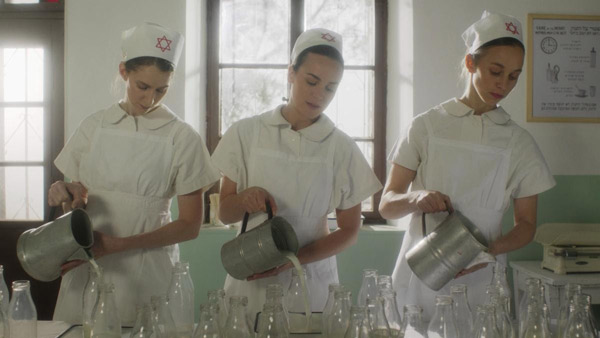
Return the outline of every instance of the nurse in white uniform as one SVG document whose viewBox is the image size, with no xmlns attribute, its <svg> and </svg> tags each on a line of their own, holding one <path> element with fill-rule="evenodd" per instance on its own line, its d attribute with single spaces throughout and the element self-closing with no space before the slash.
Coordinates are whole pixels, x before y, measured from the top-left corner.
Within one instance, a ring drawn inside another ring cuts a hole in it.
<svg viewBox="0 0 600 338">
<path fill-rule="evenodd" d="M 220 219 L 227 223 L 239 222 L 247 211 L 251 215 L 248 230 L 265 220 L 265 199 L 271 203 L 274 213 L 287 219 L 294 228 L 300 243 L 298 258 L 307 271 L 308 289 L 312 311 L 322 311 L 328 295 L 328 284 L 338 282 L 336 254 L 355 243 L 361 222 L 361 202 L 381 189 L 381 185 L 353 140 L 337 128 L 323 112 L 333 98 L 343 75 L 342 38 L 338 33 L 323 29 L 312 29 L 301 34 L 295 43 L 288 72 L 288 81 L 291 86 L 291 94 L 288 103 L 262 114 L 239 121 L 226 132 L 212 156 L 214 163 L 222 172 L 220 199 Z M 249 298 L 249 315 L 261 311 L 267 285 L 278 281 L 287 289 L 291 278 L 290 263 L 242 281 L 226 276 L 225 287 L 227 295 L 243 295 Z M 330 232 L 327 226 L 327 214 L 335 210 L 337 216 L 338 230 Z"/>
<path fill-rule="evenodd" d="M 207 150 L 199 134 L 161 103 L 170 85 L 176 65 L 183 48 L 183 37 L 178 33 L 155 24 L 146 23 L 123 32 L 122 39 L 123 60 L 119 66 L 119 72 L 126 85 L 126 92 L 123 100 L 86 118 L 73 134 L 55 161 L 56 166 L 72 183 L 57 182 L 52 185 L 49 194 L 49 205 L 62 205 L 67 208 L 85 206 L 94 227 L 94 245 L 91 250 L 104 270 L 104 279 L 115 284 L 116 301 L 123 325 L 133 325 L 136 304 L 149 301 L 152 295 L 167 294 L 173 263 L 179 260 L 177 243 L 197 237 L 202 220 L 202 192 L 220 178 L 219 172 L 213 167 Z M 53 319 L 80 324 L 83 289 L 88 277 L 88 265 L 80 262 L 66 263 Z M 170 211 L 171 199 L 177 195 L 179 218 L 172 222 Z M 71 202 L 68 192 L 74 197 Z"/>
<path fill-rule="evenodd" d="M 523 247 L 533 239 L 536 228 L 537 195 L 553 187 L 555 182 L 535 141 L 527 131 L 517 125 L 498 103 L 512 91 L 521 73 L 525 51 L 522 38 L 523 30 L 518 20 L 507 15 L 491 14 L 486 11 L 480 20 L 471 25 L 462 35 L 468 49 L 464 61 L 468 82 L 466 90 L 462 97 L 448 100 L 415 117 L 406 135 L 398 141 L 389 157 L 392 167 L 387 180 L 379 209 L 384 218 L 395 219 L 411 214 L 411 222 L 403 241 L 393 274 L 393 281 L 400 304 L 418 304 L 424 308 L 424 316 L 428 321 L 433 314 L 436 294 L 449 294 L 450 284 L 467 283 L 469 300 L 472 307 L 485 301 L 485 288 L 491 281 L 493 264 L 484 263 L 476 264 L 460 272 L 453 281 L 437 292 L 432 291 L 415 276 L 407 264 L 405 254 L 422 238 L 421 213 L 427 213 L 427 233 L 431 232 L 447 215 L 446 210 L 458 210 L 474 223 L 485 235 L 489 242 L 489 257 L 505 263 L 506 253 Z M 502 233 L 501 220 L 512 201 L 514 205 L 514 227 L 506 234 Z"/>
</svg>

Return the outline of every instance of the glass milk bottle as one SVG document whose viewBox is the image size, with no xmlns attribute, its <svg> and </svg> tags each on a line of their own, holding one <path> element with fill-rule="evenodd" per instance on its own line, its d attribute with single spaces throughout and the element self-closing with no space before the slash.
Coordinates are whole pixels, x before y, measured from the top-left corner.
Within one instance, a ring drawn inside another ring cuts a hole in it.
<svg viewBox="0 0 600 338">
<path fill-rule="evenodd" d="M 545 322 L 543 311 L 543 305 L 538 301 L 533 300 L 528 302 L 526 318 L 523 325 L 523 333 L 519 336 L 522 338 L 550 338 L 552 337 L 548 328 Z"/>
<path fill-rule="evenodd" d="M 153 320 L 162 337 L 168 338 L 172 338 L 176 336 L 176 331 L 175 324 L 168 305 L 166 296 L 162 295 L 153 295 L 151 299 L 152 314 Z"/>
<path fill-rule="evenodd" d="M 503 263 L 496 262 L 493 268 L 493 276 L 490 284 L 495 286 L 497 288 L 500 295 L 506 297 L 509 301 L 506 309 L 506 313 L 512 318 L 511 311 L 511 306 L 510 302 L 512 298 L 511 290 L 508 284 L 507 278 L 506 267 Z"/>
<path fill-rule="evenodd" d="M 363 269 L 363 275 L 361 287 L 358 294 L 357 300 L 357 304 L 363 306 L 367 306 L 367 299 L 376 299 L 378 295 L 377 278 L 377 270 L 373 269 Z"/>
<path fill-rule="evenodd" d="M 284 295 L 283 288 L 280 284 L 274 283 L 267 286 L 266 292 L 266 296 L 265 305 L 271 305 L 275 306 L 279 304 L 281 305 L 286 324 L 289 328 L 289 316 L 284 300 Z"/>
<path fill-rule="evenodd" d="M 327 336 L 328 323 L 328 319 L 331 313 L 333 307 L 334 299 L 334 294 L 336 290 L 339 290 L 344 287 L 338 283 L 331 283 L 328 287 L 329 292 L 327 301 L 322 314 L 322 332 L 323 336 Z"/>
<path fill-rule="evenodd" d="M 366 319 L 366 309 L 364 306 L 352 305 L 350 312 L 350 323 L 346 332 L 344 338 L 369 338 L 369 327 L 368 322 Z"/>
<path fill-rule="evenodd" d="M 168 305 L 173 318 L 178 335 L 190 337 L 193 333 L 194 323 L 194 290 L 190 275 L 189 274 L 189 264 L 185 262 L 176 262 L 173 268 L 171 279 L 167 295 Z"/>
<path fill-rule="evenodd" d="M 248 301 L 247 296 L 230 296 L 230 302 L 228 318 L 223 332 L 224 338 L 250 338 L 254 336 L 248 325 L 246 317 L 246 309 Z"/>
<path fill-rule="evenodd" d="M 496 322 L 496 318 L 495 307 L 489 303 L 484 305 L 478 305 L 476 308 L 476 319 L 473 333 L 472 337 L 477 338 L 508 338 L 501 335 Z"/>
<path fill-rule="evenodd" d="M 8 335 L 9 335 L 8 328 L 8 323 L 7 318 L 4 312 L 0 310 L 0 338 L 9 338 Z M 0 302 L 2 302 L 4 298 L 4 292 L 0 290 Z"/>
<path fill-rule="evenodd" d="M 3 270 L 3 265 L 0 265 L 0 290 L 3 294 L 4 295 L 3 300 L 0 300 L 0 311 L 4 312 L 4 315 L 7 317 L 10 300 L 9 292 L 8 288 L 4 279 Z"/>
<path fill-rule="evenodd" d="M 200 304 L 200 311 L 199 320 L 194 334 L 194 338 L 222 338 L 221 329 L 218 321 L 220 309 L 218 305 L 214 303 L 210 303 L 208 304 Z"/>
<path fill-rule="evenodd" d="M 390 332 L 392 337 L 398 337 L 400 334 L 402 323 L 401 317 L 398 310 L 396 299 L 396 292 L 391 289 L 383 288 L 385 289 L 380 289 L 379 294 L 382 300 L 384 313 L 389 327 Z"/>
<path fill-rule="evenodd" d="M 507 305 L 509 302 L 505 296 L 495 295 L 491 300 L 491 305 L 493 305 L 495 309 L 496 313 L 496 323 L 500 331 L 501 337 L 506 338 L 517 338 L 511 319 L 506 311 Z"/>
<path fill-rule="evenodd" d="M 302 286 L 302 281 L 297 269 L 292 269 L 292 279 L 290 284 L 288 290 L 286 297 L 286 306 L 288 311 L 294 313 L 304 313 L 306 312 L 305 296 L 303 287 Z M 305 277 L 306 275 L 306 269 L 303 266 L 302 270 Z M 308 298 L 306 301 L 310 301 Z"/>
<path fill-rule="evenodd" d="M 458 332 L 460 337 L 468 337 L 471 335 L 473 328 L 473 319 L 472 312 L 469 305 L 468 301 L 467 292 L 467 286 L 464 284 L 457 284 L 450 287 L 451 296 L 453 301 L 453 305 L 455 316 Z"/>
<path fill-rule="evenodd" d="M 116 305 L 114 290 L 114 285 L 111 283 L 100 283 L 98 299 L 95 305 L 92 314 L 92 319 L 91 338 L 121 338 L 121 323 L 119 315 L 119 311 Z"/>
<path fill-rule="evenodd" d="M 289 328 L 286 321 L 281 303 L 265 303 L 262 310 L 258 324 L 257 338 L 289 338 Z"/>
<path fill-rule="evenodd" d="M 441 295 L 437 295 L 435 298 L 436 306 L 434 314 L 428 326 L 427 334 L 429 338 L 459 338 L 453 310 L 453 302 L 451 296 Z"/>
<path fill-rule="evenodd" d="M 225 298 L 225 289 L 218 289 L 216 290 L 212 290 L 207 292 L 208 300 L 208 304 L 215 304 L 217 308 L 217 319 L 220 329 L 224 329 L 227 319 L 228 315 L 228 311 Z"/>
<path fill-rule="evenodd" d="M 136 319 L 131 333 L 129 337 L 132 338 L 162 338 L 159 330 L 155 323 L 152 319 L 152 307 L 148 304 L 142 304 L 137 306 L 136 311 Z"/>
<path fill-rule="evenodd" d="M 334 291 L 334 301 L 331 312 L 328 318 L 327 329 L 327 337 L 336 338 L 340 338 L 344 337 L 350 321 L 351 296 L 351 292 L 344 289 Z"/>
<path fill-rule="evenodd" d="M 377 278 L 377 285 L 379 290 L 386 289 L 392 289 L 392 277 L 388 275 L 378 275 Z"/>
<path fill-rule="evenodd" d="M 37 337 L 37 313 L 36 308 L 31 296 L 30 287 L 30 282 L 27 280 L 18 280 L 12 282 L 12 298 L 9 305 L 8 316 L 10 338 L 26 338 Z"/>
<path fill-rule="evenodd" d="M 426 329 L 423 322 L 422 315 L 423 310 L 420 306 L 412 304 L 406 304 L 403 309 L 403 319 L 401 333 L 401 337 L 422 338 L 426 337 Z"/>
<path fill-rule="evenodd" d="M 568 283 L 566 286 L 566 291 L 564 299 L 562 300 L 558 316 L 557 331 L 558 335 L 562 334 L 566 326 L 569 316 L 571 309 L 570 305 L 573 301 L 576 294 L 581 294 L 582 288 L 580 284 Z"/>
<path fill-rule="evenodd" d="M 90 265 L 88 275 L 88 280 L 85 285 L 83 294 L 82 303 L 82 327 L 84 335 L 83 334 L 84 338 L 88 338 L 91 336 L 92 318 L 92 314 L 93 310 L 98 298 L 99 290 L 99 285 L 101 284 L 102 274 L 102 268 L 98 266 L 98 271 Z"/>
<path fill-rule="evenodd" d="M 370 333 L 370 337 L 376 338 L 383 337 L 390 337 L 391 333 L 389 325 L 385 314 L 384 305 L 384 301 L 382 297 L 378 297 L 374 299 L 370 298 L 367 299 L 367 311 Z"/>
<path fill-rule="evenodd" d="M 559 337 L 571 338 L 572 337 L 598 338 L 598 334 L 592 325 L 589 317 L 591 297 L 585 294 L 577 294 L 573 296 L 573 301 L 570 305 L 571 309 L 571 313 L 568 319 L 568 321 L 561 336 L 559 331 Z"/>
</svg>

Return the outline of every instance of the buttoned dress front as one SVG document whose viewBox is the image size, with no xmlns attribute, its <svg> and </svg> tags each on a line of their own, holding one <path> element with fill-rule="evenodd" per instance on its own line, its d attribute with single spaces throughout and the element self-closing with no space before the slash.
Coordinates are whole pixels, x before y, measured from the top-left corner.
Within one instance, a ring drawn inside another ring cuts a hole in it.
<svg viewBox="0 0 600 338">
<path fill-rule="evenodd" d="M 82 183 L 88 190 L 88 203 L 86 209 L 95 230 L 111 236 L 125 237 L 152 231 L 171 222 L 170 204 L 173 196 L 187 194 L 210 186 L 220 178 L 218 171 L 213 167 L 207 150 L 199 134 L 163 105 L 142 116 L 130 116 L 116 104 L 86 118 L 71 137 L 55 161 L 56 166 L 66 177 Z M 150 301 L 150 296 L 166 294 L 170 280 L 173 263 L 179 260 L 179 252 L 177 244 L 158 248 L 129 250 L 100 258 L 98 262 L 103 268 L 105 281 L 114 283 L 117 306 L 123 325 L 132 325 L 135 318 L 135 305 Z M 73 269 L 63 276 L 55 312 L 54 319 L 74 323 L 81 323 L 81 311 L 83 290 L 88 277 L 88 264 Z"/>
<path fill-rule="evenodd" d="M 382 188 L 381 185 L 353 140 L 335 127 L 331 120 L 323 113 L 313 125 L 295 132 L 282 115 L 280 106 L 274 110 L 237 122 L 226 132 L 212 156 L 214 164 L 230 179 L 236 183 L 238 193 L 252 186 L 262 187 L 273 196 L 278 208 L 278 215 L 284 217 L 293 227 L 298 237 L 300 246 L 303 247 L 327 235 L 329 231 L 327 224 L 327 214 L 337 209 L 344 210 L 355 206 Z M 307 272 L 307 285 L 312 311 L 322 311 L 328 295 L 328 284 L 338 282 L 336 258 L 332 256 L 322 260 L 304 265 Z M 265 291 L 268 284 L 279 283 L 287 290 L 291 280 L 291 269 L 276 276 L 252 281 L 237 280 L 228 275 L 225 282 L 226 295 L 242 295 L 249 297 L 248 310 L 251 315 L 260 311 L 265 299 Z M 258 213 L 251 215 L 248 230 L 263 222 L 267 215 Z"/>
<path fill-rule="evenodd" d="M 415 171 L 416 175 L 410 190 L 433 190 L 442 192 L 450 197 L 452 205 L 476 225 L 490 243 L 502 236 L 502 217 L 513 199 L 536 195 L 553 187 L 555 183 L 542 155 L 531 135 L 511 120 L 509 115 L 500 107 L 479 116 L 473 114 L 473 110 L 455 98 L 445 102 L 416 117 L 413 121 L 407 135 L 396 144 L 389 158 L 393 163 Z M 411 217 L 409 228 L 405 235 L 393 274 L 393 283 L 398 295 L 399 306 L 406 304 L 417 304 L 424 308 L 424 319 L 429 320 L 433 314 L 436 294 L 450 294 L 450 286 L 461 283 L 467 285 L 469 301 L 472 308 L 485 301 L 485 289 L 492 277 L 492 265 L 472 273 L 453 280 L 437 292 L 431 290 L 413 274 L 406 260 L 406 253 L 423 238 L 421 227 L 421 214 L 414 213 Z M 448 214 L 444 212 L 426 215 L 427 233 L 431 232 Z M 506 255 L 498 255 L 497 260 L 506 263 Z"/>
</svg>

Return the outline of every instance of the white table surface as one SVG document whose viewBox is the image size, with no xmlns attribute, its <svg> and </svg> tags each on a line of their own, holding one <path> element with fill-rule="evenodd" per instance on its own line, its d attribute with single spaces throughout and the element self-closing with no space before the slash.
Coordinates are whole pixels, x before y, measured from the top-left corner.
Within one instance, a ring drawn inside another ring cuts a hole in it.
<svg viewBox="0 0 600 338">
<path fill-rule="evenodd" d="M 38 338 L 82 338 L 82 326 L 73 326 L 64 322 L 56 321 L 38 321 Z M 292 334 L 291 337 L 298 338 L 314 338 L 323 337 L 319 334 Z M 130 329 L 123 329 L 122 334 L 122 338 L 129 338 Z"/>
</svg>

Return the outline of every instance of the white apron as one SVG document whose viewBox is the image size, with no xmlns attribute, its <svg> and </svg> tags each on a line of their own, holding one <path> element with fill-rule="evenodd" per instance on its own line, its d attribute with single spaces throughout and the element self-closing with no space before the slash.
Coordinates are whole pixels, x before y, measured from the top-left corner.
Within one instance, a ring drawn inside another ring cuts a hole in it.
<svg viewBox="0 0 600 338">
<path fill-rule="evenodd" d="M 121 237 L 130 236 L 151 231 L 171 221 L 170 208 L 170 198 L 163 196 L 168 196 L 171 184 L 170 174 L 173 151 L 173 137 L 178 129 L 175 125 L 168 137 L 151 135 L 131 131 L 102 128 L 98 128 L 91 142 L 89 154 L 83 156 L 80 165 L 80 180 L 88 189 L 89 198 L 86 210 L 92 222 L 93 229 L 112 236 Z M 122 325 L 133 325 L 135 318 L 135 304 L 149 301 L 152 295 L 166 294 L 170 280 L 173 262 L 178 260 L 178 247 L 174 245 L 160 248 L 131 250 L 103 257 L 97 261 L 103 267 L 105 280 L 114 283 L 116 304 L 119 310 Z M 82 300 L 83 290 L 87 281 L 89 264 L 84 264 L 72 270 L 63 276 L 53 320 L 60 320 L 72 323 L 82 323 Z"/>
<path fill-rule="evenodd" d="M 478 227 L 490 243 L 501 236 L 501 221 L 506 208 L 503 204 L 508 179 L 510 156 L 514 140 L 511 130 L 506 127 L 504 135 L 498 136 L 506 139 L 507 148 L 498 148 L 455 140 L 442 139 L 435 136 L 428 116 L 425 120 L 428 136 L 428 162 L 424 174 L 424 189 L 439 191 L 449 196 L 454 208 L 458 210 Z M 450 295 L 450 286 L 456 284 L 466 284 L 469 303 L 472 309 L 485 301 L 485 290 L 492 277 L 492 265 L 490 264 L 485 268 L 451 281 L 437 292 L 430 289 L 417 278 L 407 264 L 406 253 L 422 239 L 421 214 L 416 213 L 412 215 L 408 231 L 404 235 L 402 246 L 393 273 L 393 283 L 398 295 L 399 308 L 406 304 L 417 304 L 424 308 L 423 319 L 429 321 L 435 309 L 435 298 L 437 294 Z M 427 233 L 432 232 L 439 223 L 447 216 L 446 212 L 427 215 Z M 506 255 L 500 255 L 496 258 L 502 262 L 506 262 Z"/>
<path fill-rule="evenodd" d="M 334 142 L 330 142 L 327 158 L 318 157 L 296 156 L 289 153 L 277 152 L 257 146 L 260 133 L 256 132 L 250 151 L 248 175 L 248 186 L 262 187 L 272 195 L 277 205 L 277 215 L 283 217 L 293 226 L 299 241 L 299 246 L 303 247 L 328 234 L 326 219 L 333 188 L 333 162 Z M 253 321 L 257 312 L 261 311 L 265 300 L 267 284 L 280 283 L 286 293 L 291 281 L 291 269 L 283 272 L 276 276 L 250 281 L 237 280 L 227 274 L 224 288 L 228 296 L 241 295 L 249 297 L 247 312 Z M 323 260 L 303 265 L 307 272 L 307 285 L 312 311 L 322 311 L 328 296 L 328 284 L 338 282 L 336 258 L 332 256 Z M 266 215 L 259 215 L 249 222 L 247 230 L 254 228 L 264 220 Z"/>
</svg>

